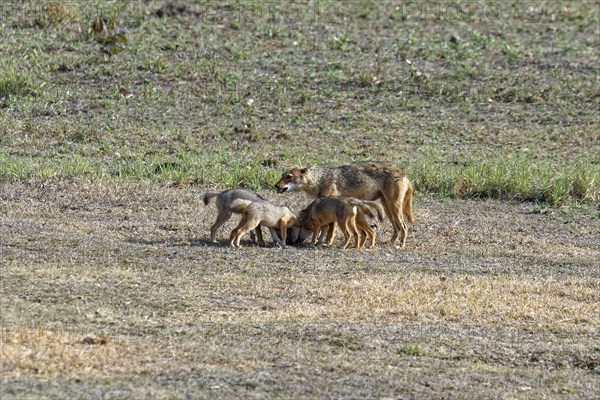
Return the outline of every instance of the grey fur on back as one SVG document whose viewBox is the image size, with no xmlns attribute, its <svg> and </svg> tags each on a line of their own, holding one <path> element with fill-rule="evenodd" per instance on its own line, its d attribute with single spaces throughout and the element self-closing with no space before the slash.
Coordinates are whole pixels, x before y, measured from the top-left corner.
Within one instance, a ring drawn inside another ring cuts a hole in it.
<svg viewBox="0 0 600 400">
<path fill-rule="evenodd" d="M 216 197 L 216 205 L 218 209 L 221 209 L 227 207 L 231 208 L 233 204 L 234 200 L 247 200 L 253 202 L 267 202 L 267 200 L 252 190 L 246 189 L 234 188 L 236 189 L 231 189 L 220 192 L 206 192 L 204 196 L 204 204 L 208 205 L 213 198 Z"/>
<path fill-rule="evenodd" d="M 339 196 L 355 197 L 366 200 L 375 200 L 379 199 L 384 188 L 392 186 L 397 181 L 403 178 L 404 173 L 395 166 L 382 163 L 367 162 L 361 163 L 343 165 L 337 168 L 309 168 L 316 182 L 319 191 L 334 184 Z"/>
</svg>

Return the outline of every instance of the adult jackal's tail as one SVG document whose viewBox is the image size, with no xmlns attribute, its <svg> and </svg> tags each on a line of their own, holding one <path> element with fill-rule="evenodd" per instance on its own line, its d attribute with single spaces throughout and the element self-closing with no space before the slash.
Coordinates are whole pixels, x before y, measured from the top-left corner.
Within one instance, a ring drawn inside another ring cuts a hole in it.
<svg viewBox="0 0 600 400">
<path fill-rule="evenodd" d="M 403 209 L 403 213 L 406 218 L 409 222 L 413 223 L 415 219 L 413 213 L 412 201 L 413 197 L 413 187 L 410 181 L 405 176 L 405 181 L 407 184 L 407 189 L 406 193 L 404 197 Z"/>
</svg>

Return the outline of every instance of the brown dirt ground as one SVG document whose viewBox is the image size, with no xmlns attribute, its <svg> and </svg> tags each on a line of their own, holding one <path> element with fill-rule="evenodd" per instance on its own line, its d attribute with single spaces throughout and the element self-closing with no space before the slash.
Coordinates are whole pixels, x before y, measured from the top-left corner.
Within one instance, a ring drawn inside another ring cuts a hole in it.
<svg viewBox="0 0 600 400">
<path fill-rule="evenodd" d="M 201 200 L 204 188 L 185 189 L 134 184 L 91 183 L 82 179 L 57 182 L 0 183 L 1 325 L 1 398 L 82 398 L 325 398 L 593 398 L 600 386 L 600 222 L 594 209 L 551 209 L 535 214 L 533 204 L 492 201 L 440 200 L 419 196 L 415 199 L 416 221 L 404 251 L 381 243 L 373 250 L 314 249 L 308 246 L 284 249 L 252 246 L 246 237 L 241 250 L 227 248 L 225 240 L 237 217 L 220 232 L 221 244 L 208 243 L 208 229 L 215 217 L 214 206 L 205 207 Z M 310 201 L 303 194 L 262 193 L 275 202 L 298 208 Z M 384 240 L 391 236 L 387 222 L 380 233 Z"/>
</svg>

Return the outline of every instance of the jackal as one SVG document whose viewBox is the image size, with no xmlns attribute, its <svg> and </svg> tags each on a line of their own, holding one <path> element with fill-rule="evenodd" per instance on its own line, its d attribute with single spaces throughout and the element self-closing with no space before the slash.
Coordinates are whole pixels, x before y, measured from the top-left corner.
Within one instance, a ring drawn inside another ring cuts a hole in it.
<svg viewBox="0 0 600 400">
<path fill-rule="evenodd" d="M 277 206 L 267 202 L 252 202 L 247 200 L 240 199 L 233 201 L 232 206 L 236 211 L 241 212 L 242 218 L 237 227 L 230 233 L 230 246 L 240 247 L 240 239 L 243 234 L 262 225 L 268 227 L 270 230 L 274 241 L 278 241 L 276 230 L 278 229 L 281 233 L 281 246 L 286 248 L 287 231 L 289 227 L 299 227 L 299 222 L 295 214 L 289 208 Z"/>
<path fill-rule="evenodd" d="M 241 214 L 241 209 L 235 208 L 235 200 L 247 200 L 253 202 L 269 202 L 267 200 L 255 192 L 247 189 L 234 188 L 220 192 L 207 191 L 204 195 L 203 200 L 205 205 L 208 205 L 216 196 L 217 219 L 211 227 L 210 232 L 211 241 L 216 243 L 216 236 L 218 231 L 231 217 L 233 213 Z M 262 246 L 264 242 L 260 226 L 257 226 L 255 230 L 258 241 Z M 252 232 L 251 235 L 252 242 L 255 242 L 255 238 Z"/>
<path fill-rule="evenodd" d="M 327 244 L 331 244 L 336 223 L 339 225 L 345 238 L 342 248 L 347 248 L 353 235 L 355 242 L 355 247 L 359 247 L 360 242 L 356 224 L 356 217 L 358 213 L 358 206 L 352 203 L 345 197 L 322 197 L 315 200 L 299 213 L 300 222 L 303 228 L 312 230 L 313 234 L 311 243 L 314 245 L 319 245 L 323 244 L 323 236 L 327 232 Z"/>
</svg>

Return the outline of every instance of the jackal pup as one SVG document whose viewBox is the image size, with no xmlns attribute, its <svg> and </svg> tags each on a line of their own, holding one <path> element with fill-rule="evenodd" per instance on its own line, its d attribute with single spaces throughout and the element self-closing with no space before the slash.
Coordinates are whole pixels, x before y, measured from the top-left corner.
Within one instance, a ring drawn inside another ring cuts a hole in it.
<svg viewBox="0 0 600 400">
<path fill-rule="evenodd" d="M 405 244 L 408 230 L 405 220 L 414 221 L 412 206 L 413 186 L 402 170 L 390 164 L 369 162 L 345 165 L 335 168 L 304 168 L 294 167 L 282 174 L 282 178 L 274 185 L 278 193 L 296 190 L 303 191 L 313 197 L 336 196 L 350 196 L 365 200 L 381 200 L 384 209 L 393 226 L 392 244 L 400 237 L 403 248 Z"/>
<path fill-rule="evenodd" d="M 255 192 L 247 189 L 234 188 L 220 192 L 207 191 L 204 195 L 203 200 L 205 205 L 208 205 L 216 196 L 217 219 L 211 227 L 210 232 L 211 241 L 216 243 L 216 236 L 218 231 L 231 217 L 233 213 L 241 214 L 243 208 L 238 207 L 241 205 L 234 203 L 238 200 L 246 200 L 251 202 L 268 203 L 268 201 Z M 260 226 L 257 226 L 255 230 L 258 240 L 261 245 L 264 245 L 264 242 Z M 252 240 L 254 243 L 255 239 L 251 232 Z"/>
<path fill-rule="evenodd" d="M 267 202 L 253 202 L 241 199 L 234 201 L 233 206 L 242 213 L 242 219 L 236 228 L 230 233 L 230 246 L 240 247 L 240 239 L 243 234 L 261 225 L 269 228 L 273 237 L 273 241 L 278 241 L 276 231 L 278 228 L 281 233 L 281 246 L 286 248 L 287 230 L 288 227 L 299 227 L 299 222 L 295 214 L 289 208 L 277 206 Z"/>
<path fill-rule="evenodd" d="M 342 248 L 347 248 L 353 235 L 355 240 L 355 247 L 359 247 L 359 234 L 356 227 L 356 217 L 358 213 L 358 207 L 345 197 L 322 197 L 315 200 L 299 213 L 299 217 L 302 227 L 312 230 L 313 234 L 311 243 L 314 245 L 319 245 L 323 244 L 323 236 L 327 231 L 327 244 L 331 244 L 333 237 L 333 232 L 335 228 L 335 223 L 339 225 L 345 239 Z"/>
</svg>

